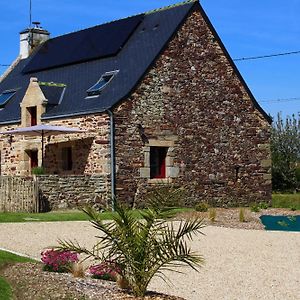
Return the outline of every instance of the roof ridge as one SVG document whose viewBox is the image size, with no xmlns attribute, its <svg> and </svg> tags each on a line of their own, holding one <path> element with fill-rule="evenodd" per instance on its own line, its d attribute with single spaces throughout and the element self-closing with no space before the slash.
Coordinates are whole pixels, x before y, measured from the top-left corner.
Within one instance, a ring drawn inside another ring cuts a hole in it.
<svg viewBox="0 0 300 300">
<path fill-rule="evenodd" d="M 100 24 L 94 25 L 90 27 L 84 28 L 77 30 L 71 31 L 67 33 L 62 34 L 49 39 L 52 40 L 64 36 L 82 31 L 100 26 L 110 24 L 119 21 L 128 19 L 134 17 L 142 15 L 146 15 L 161 11 L 162 11 L 174 8 L 175 7 L 182 6 L 191 3 L 195 3 L 199 1 L 200 0 L 187 0 L 167 6 L 155 9 L 145 12 L 139 13 L 121 18 L 105 22 Z"/>
<path fill-rule="evenodd" d="M 144 15 L 146 13 L 138 13 L 138 14 L 114 20 L 113 20 L 99 24 L 77 30 L 71 31 L 54 37 L 49 39 L 50 40 L 51 40 L 62 37 L 67 35 L 72 34 L 83 31 L 87 30 L 104 25 L 110 24 L 118 21 L 125 20 L 130 18 Z"/>
<path fill-rule="evenodd" d="M 4 72 L 0 77 L 0 83 L 8 76 L 15 67 L 20 61 L 21 59 L 20 54 L 10 65 Z"/>
<path fill-rule="evenodd" d="M 195 3 L 199 1 L 200 0 L 187 0 L 173 4 L 163 7 L 155 9 L 149 11 L 144 13 L 144 14 L 148 15 L 146 14 L 151 14 L 157 12 L 166 10 L 171 9 L 175 7 L 181 6 L 191 3 Z"/>
</svg>

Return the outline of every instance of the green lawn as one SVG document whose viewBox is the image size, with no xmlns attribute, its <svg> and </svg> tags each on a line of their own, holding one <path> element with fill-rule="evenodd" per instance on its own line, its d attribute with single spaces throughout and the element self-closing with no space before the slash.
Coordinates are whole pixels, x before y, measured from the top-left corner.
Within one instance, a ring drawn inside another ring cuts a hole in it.
<svg viewBox="0 0 300 300">
<path fill-rule="evenodd" d="M 272 197 L 272 207 L 277 208 L 293 208 L 299 210 L 300 210 L 300 193 L 292 194 L 278 194 L 274 193 Z"/>
<path fill-rule="evenodd" d="M 0 250 L 0 268 L 6 264 L 9 263 L 23 262 L 27 262 L 34 261 L 28 258 L 19 256 L 12 253 Z M 7 300 L 12 299 L 12 290 L 8 282 L 2 277 L 0 277 L 0 300 Z"/>
<path fill-rule="evenodd" d="M 0 266 L 6 263 L 27 262 L 33 262 L 35 261 L 29 258 L 20 256 L 6 251 L 0 250 Z"/>
<path fill-rule="evenodd" d="M 88 220 L 87 215 L 81 211 L 76 210 L 70 211 L 57 211 L 45 213 L 12 213 L 4 212 L 0 213 L 0 223 L 21 222 L 43 222 L 66 221 L 83 221 Z M 102 212 L 101 216 L 103 220 L 108 220 L 112 218 L 113 214 L 112 212 Z M 175 209 L 177 213 L 191 210 L 187 208 L 180 208 Z M 140 214 L 140 210 L 134 210 L 134 214 L 138 215 Z"/>
<path fill-rule="evenodd" d="M 15 222 L 44 222 L 49 221 L 47 222 L 56 221 L 81 221 L 88 220 L 88 218 L 83 212 L 79 211 L 75 210 L 77 211 L 62 211 L 58 212 L 38 213 L 10 213 L 4 212 L 0 213 L 0 223 Z M 105 212 L 104 217 L 107 216 Z"/>
<path fill-rule="evenodd" d="M 0 213 L 0 223 L 19 222 L 43 222 L 66 221 L 84 221 L 88 220 L 87 215 L 81 211 L 77 210 L 69 210 L 67 211 L 57 211 L 45 213 Z M 277 208 L 292 208 L 300 210 L 300 193 L 294 194 L 280 194 L 274 193 L 272 199 L 272 207 Z M 104 220 L 108 220 L 112 218 L 113 212 L 104 212 L 100 214 Z M 178 213 L 192 210 L 194 209 L 182 208 L 180 209 L 176 209 Z M 138 209 L 133 212 L 138 216 L 140 212 Z"/>
<path fill-rule="evenodd" d="M 10 286 L 4 278 L 0 277 L 0 300 L 7 300 L 12 299 L 12 291 Z"/>
</svg>

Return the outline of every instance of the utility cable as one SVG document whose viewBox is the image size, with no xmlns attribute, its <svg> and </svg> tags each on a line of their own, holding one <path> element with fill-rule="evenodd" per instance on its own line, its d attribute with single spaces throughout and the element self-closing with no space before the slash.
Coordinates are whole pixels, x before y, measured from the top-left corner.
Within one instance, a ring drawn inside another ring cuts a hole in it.
<svg viewBox="0 0 300 300">
<path fill-rule="evenodd" d="M 294 98 L 283 98 L 275 99 L 261 100 L 258 102 L 265 103 L 269 103 L 284 102 L 299 101 L 300 101 L 300 97 L 296 97 Z"/>
<path fill-rule="evenodd" d="M 295 51 L 282 53 L 272 54 L 260 56 L 256 56 L 250 57 L 238 58 L 232 60 L 234 61 L 243 61 L 252 60 L 263 59 L 277 57 L 282 56 L 293 55 L 300 54 L 300 49 L 299 51 Z"/>
</svg>

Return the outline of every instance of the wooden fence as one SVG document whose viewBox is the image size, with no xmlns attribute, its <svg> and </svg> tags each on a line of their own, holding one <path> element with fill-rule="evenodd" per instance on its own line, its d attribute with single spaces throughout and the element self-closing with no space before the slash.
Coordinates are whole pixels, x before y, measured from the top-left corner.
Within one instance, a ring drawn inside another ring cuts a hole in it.
<svg viewBox="0 0 300 300">
<path fill-rule="evenodd" d="M 38 185 L 35 177 L 4 176 L 0 176 L 0 212 L 39 212 L 39 198 Z"/>
</svg>

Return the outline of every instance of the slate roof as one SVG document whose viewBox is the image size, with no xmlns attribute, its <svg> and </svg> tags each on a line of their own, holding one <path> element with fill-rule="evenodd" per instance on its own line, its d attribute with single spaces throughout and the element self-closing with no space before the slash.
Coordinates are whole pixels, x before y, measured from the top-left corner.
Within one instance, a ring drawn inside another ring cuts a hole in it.
<svg viewBox="0 0 300 300">
<path fill-rule="evenodd" d="M 28 58 L 20 61 L 0 84 L 0 93 L 6 90 L 16 89 L 17 91 L 15 95 L 0 112 L 0 124 L 16 123 L 20 121 L 20 105 L 29 83 L 30 77 L 37 77 L 40 82 L 52 82 L 62 84 L 66 87 L 41 86 L 45 96 L 49 98 L 49 104 L 46 111 L 42 118 L 47 119 L 101 112 L 111 108 L 122 100 L 127 98 L 143 77 L 164 48 L 191 11 L 197 5 L 228 59 L 250 96 L 255 107 L 271 122 L 270 118 L 259 105 L 256 101 L 229 55 L 210 22 L 197 0 L 190 0 L 179 4 L 120 20 L 64 35 L 51 39 L 40 47 L 36 52 Z M 97 98 L 90 98 L 86 99 L 87 95 L 86 91 L 96 83 L 105 72 L 115 71 L 120 70 L 117 74 Z M 70 48 L 72 53 L 80 49 L 79 53 L 75 54 L 69 59 L 61 60 L 59 53 L 64 52 L 64 47 Z M 101 48 L 101 41 L 105 47 L 111 38 L 116 36 L 120 30 L 125 34 L 118 36 L 118 41 L 107 48 Z M 44 66 L 43 57 L 44 50 L 48 51 L 47 62 Z M 81 48 L 77 45 L 89 45 L 89 47 Z M 88 49 L 92 47 L 96 49 L 92 51 Z M 88 58 L 82 60 L 82 55 Z M 128 29 L 125 33 L 124 26 Z M 89 54 L 81 54 L 85 51 Z"/>
<path fill-rule="evenodd" d="M 190 1 L 164 9 L 157 10 L 150 13 L 139 15 L 141 22 L 130 36 L 121 50 L 115 55 L 98 59 L 56 67 L 50 69 L 28 73 L 24 73 L 24 69 L 35 55 L 33 55 L 26 59 L 21 60 L 8 76 L 0 83 L 0 93 L 9 89 L 17 89 L 17 93 L 13 98 L 0 113 L 0 123 L 5 123 L 16 122 L 20 120 L 20 104 L 28 86 L 30 77 L 37 77 L 39 81 L 44 82 L 64 83 L 66 87 L 61 103 L 55 106 L 51 105 L 43 116 L 43 119 L 54 118 L 62 116 L 70 116 L 104 111 L 110 108 L 129 95 L 178 28 L 188 15 L 196 2 Z M 119 70 L 119 72 L 106 88 L 102 91 L 99 97 L 86 99 L 87 94 L 86 91 L 98 81 L 104 72 Z M 105 24 L 84 30 L 50 39 L 52 43 L 62 44 L 72 42 L 69 35 L 83 34 L 87 35 L 103 28 Z M 54 89 L 42 87 L 49 93 L 52 94 L 58 93 Z M 107 30 L 106 35 L 110 36 L 111 33 Z M 124 26 L 124 22 L 121 22 L 119 26 Z M 125 22 L 132 18 L 126 18 Z M 55 102 L 52 98 L 51 102 Z"/>
</svg>

